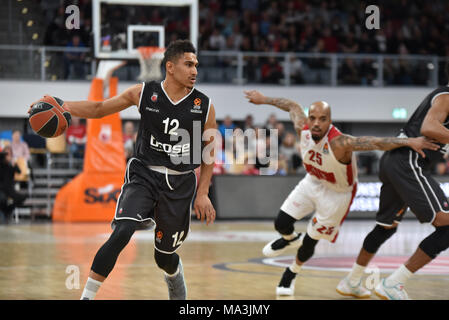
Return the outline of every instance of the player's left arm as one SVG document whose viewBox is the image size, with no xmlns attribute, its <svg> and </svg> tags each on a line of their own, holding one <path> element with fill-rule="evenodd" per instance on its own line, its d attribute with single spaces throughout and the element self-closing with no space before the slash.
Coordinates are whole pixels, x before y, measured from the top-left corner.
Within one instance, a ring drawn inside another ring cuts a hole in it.
<svg viewBox="0 0 449 320">
<path fill-rule="evenodd" d="M 350 155 L 352 151 L 364 151 L 379 150 L 386 151 L 402 147 L 409 147 L 416 151 L 423 157 L 425 157 L 423 149 L 438 150 L 440 147 L 424 137 L 409 138 L 389 137 L 380 137 L 368 136 L 356 137 L 344 134 L 337 137 L 330 142 L 334 154 L 338 160 L 342 159 L 351 160 L 346 158 Z"/>
<path fill-rule="evenodd" d="M 302 106 L 298 103 L 286 98 L 277 98 L 264 96 L 262 93 L 257 90 L 252 90 L 248 91 L 244 91 L 245 95 L 249 102 L 258 105 L 263 104 L 267 104 L 272 105 L 284 111 L 288 111 L 294 126 L 294 128 L 300 139 L 301 137 L 301 133 L 307 118 L 304 111 Z"/>
<path fill-rule="evenodd" d="M 198 219 L 202 221 L 206 218 L 206 224 L 212 223 L 215 219 L 216 215 L 216 212 L 208 196 L 212 175 L 213 173 L 214 161 L 209 161 L 205 161 L 202 154 L 202 160 L 200 170 L 200 175 L 196 199 L 194 205 L 194 210 Z M 215 116 L 215 110 L 212 103 L 209 110 L 208 118 L 204 126 L 204 131 L 211 129 L 216 129 L 217 127 Z M 214 144 L 214 135 L 212 135 L 209 141 L 205 143 L 206 146 L 210 144 Z M 212 148 L 209 155 L 214 160 L 215 158 L 214 148 Z"/>
</svg>

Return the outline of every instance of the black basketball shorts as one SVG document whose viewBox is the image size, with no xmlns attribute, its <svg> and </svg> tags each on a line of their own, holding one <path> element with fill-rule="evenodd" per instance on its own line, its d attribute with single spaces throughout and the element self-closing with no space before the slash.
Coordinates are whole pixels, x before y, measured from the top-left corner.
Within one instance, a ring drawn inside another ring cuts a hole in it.
<svg viewBox="0 0 449 320">
<path fill-rule="evenodd" d="M 125 174 L 125 178 L 117 204 L 114 219 L 112 222 L 113 227 L 118 220 L 128 219 L 140 222 L 138 230 L 148 229 L 153 221 L 156 226 L 154 232 L 154 243 L 155 249 L 163 253 L 169 254 L 175 252 L 181 245 L 186 238 L 190 229 L 191 211 L 192 203 L 196 189 L 196 176 L 193 171 L 183 174 L 165 174 L 152 170 L 146 166 L 138 158 L 131 158 L 128 162 Z"/>
<path fill-rule="evenodd" d="M 400 222 L 408 207 L 421 223 L 432 223 L 435 218 L 437 211 L 448 212 L 449 208 L 448 201 L 438 182 L 432 178 L 430 170 L 426 168 L 423 158 L 416 152 L 408 148 L 401 148 L 385 152 L 380 161 L 380 166 L 379 177 L 382 183 L 380 194 L 380 199 L 379 210 L 376 216 L 377 223 L 381 225 L 390 226 L 396 222 Z"/>
</svg>

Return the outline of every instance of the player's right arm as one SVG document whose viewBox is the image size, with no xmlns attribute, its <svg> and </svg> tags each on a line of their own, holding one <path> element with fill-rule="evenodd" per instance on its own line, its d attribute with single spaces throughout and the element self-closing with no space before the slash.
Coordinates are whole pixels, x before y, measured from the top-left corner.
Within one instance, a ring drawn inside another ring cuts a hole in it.
<svg viewBox="0 0 449 320">
<path fill-rule="evenodd" d="M 257 104 L 267 104 L 272 105 L 282 110 L 289 112 L 292 121 L 294 125 L 295 130 L 301 138 L 301 132 L 307 119 L 302 107 L 297 103 L 291 100 L 283 98 L 274 98 L 265 96 L 257 90 L 252 90 L 250 91 L 244 91 L 245 94 L 250 103 Z"/>
<path fill-rule="evenodd" d="M 449 114 L 449 94 L 443 94 L 437 97 L 436 97 L 432 105 L 423 121 L 421 128 L 421 134 L 429 138 L 437 141 L 444 144 L 449 144 L 449 131 L 443 124 Z"/>
<path fill-rule="evenodd" d="M 142 89 L 142 84 L 137 84 L 131 87 L 130 87 L 120 94 L 111 98 L 101 101 L 65 101 L 64 106 L 71 115 L 83 118 L 99 118 L 119 112 L 133 105 L 138 106 Z"/>
</svg>

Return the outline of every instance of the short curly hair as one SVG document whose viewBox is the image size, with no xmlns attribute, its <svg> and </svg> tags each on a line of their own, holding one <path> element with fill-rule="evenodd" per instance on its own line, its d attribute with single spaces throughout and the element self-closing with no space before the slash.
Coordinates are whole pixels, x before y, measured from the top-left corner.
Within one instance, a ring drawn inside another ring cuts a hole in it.
<svg viewBox="0 0 449 320">
<path fill-rule="evenodd" d="M 168 45 L 164 54 L 164 58 L 162 62 L 163 66 L 165 66 L 168 61 L 175 62 L 182 55 L 187 52 L 195 53 L 196 55 L 196 50 L 194 46 L 191 41 L 187 40 L 175 40 Z"/>
</svg>

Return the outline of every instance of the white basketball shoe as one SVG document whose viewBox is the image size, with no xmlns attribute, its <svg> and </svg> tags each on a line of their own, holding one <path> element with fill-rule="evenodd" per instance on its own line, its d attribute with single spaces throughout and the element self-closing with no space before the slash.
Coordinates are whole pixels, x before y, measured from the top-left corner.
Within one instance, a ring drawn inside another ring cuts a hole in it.
<svg viewBox="0 0 449 320">
<path fill-rule="evenodd" d="M 300 232 L 297 236 L 290 240 L 287 240 L 282 237 L 278 238 L 275 239 L 271 241 L 266 245 L 265 246 L 262 251 L 265 257 L 274 257 L 279 255 L 289 248 L 299 248 L 302 244 L 302 242 L 303 238 L 301 233 Z"/>
<path fill-rule="evenodd" d="M 376 287 L 375 290 L 375 294 L 382 299 L 387 300 L 411 300 L 405 290 L 403 284 L 399 283 L 393 286 L 387 286 L 385 280 L 387 279 L 383 279 Z"/>
<path fill-rule="evenodd" d="M 370 291 L 366 289 L 361 285 L 361 280 L 356 286 L 352 286 L 347 276 L 345 278 L 341 280 L 339 284 L 337 285 L 336 290 L 338 293 L 344 296 L 351 296 L 357 298 L 363 299 L 364 298 L 369 298 L 371 295 L 371 291 Z"/>
</svg>

